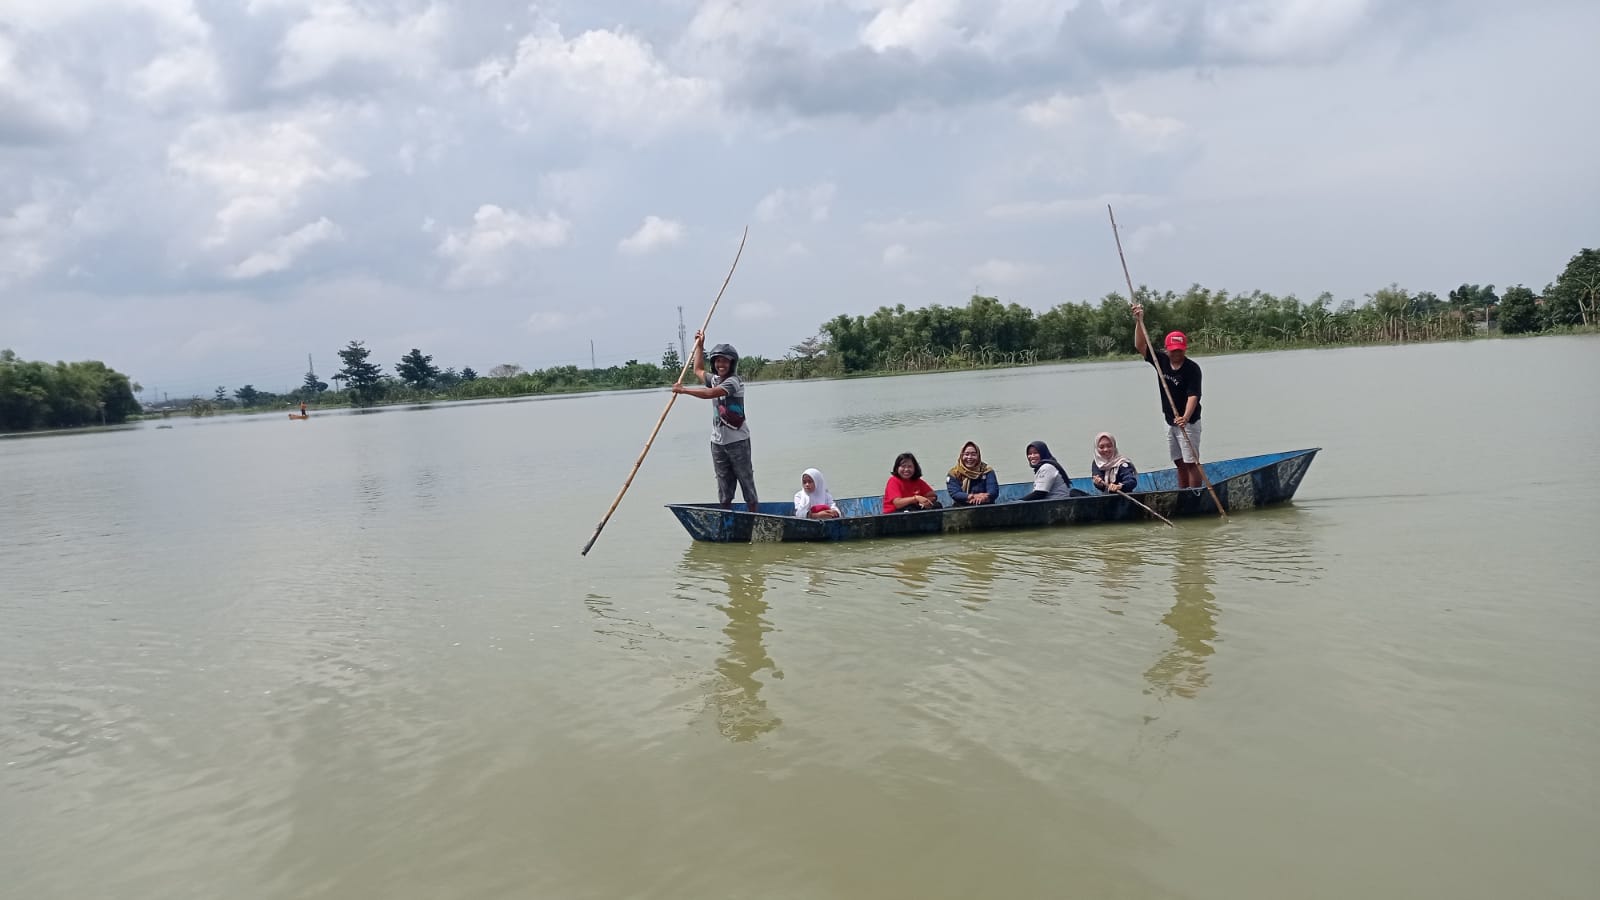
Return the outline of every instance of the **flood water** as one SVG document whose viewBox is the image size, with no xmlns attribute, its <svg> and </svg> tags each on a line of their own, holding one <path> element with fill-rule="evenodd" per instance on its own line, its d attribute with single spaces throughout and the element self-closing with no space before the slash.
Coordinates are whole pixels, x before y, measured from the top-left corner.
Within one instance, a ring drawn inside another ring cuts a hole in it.
<svg viewBox="0 0 1600 900">
<path fill-rule="evenodd" d="M 0 896 L 22 898 L 1106 898 L 1593 897 L 1600 892 L 1600 656 L 1600 339 L 1546 338 L 1206 358 L 1205 458 L 1322 446 L 1292 506 L 1209 519 L 830 545 L 693 545 L 661 503 L 712 499 L 708 403 L 681 399 L 624 502 L 588 558 L 579 555 L 668 398 L 664 391 L 286 418 L 282 414 L 148 423 L 132 430 L 0 440 Z M 748 406 L 763 499 L 790 497 L 805 466 L 820 466 L 839 496 L 879 493 L 895 453 L 910 448 L 938 475 L 973 438 L 1006 481 L 1024 480 L 1024 444 L 1042 437 L 1075 475 L 1086 472 L 1093 433 L 1108 428 L 1142 469 L 1167 467 L 1153 375 L 1133 362 L 835 382 L 752 385 Z"/>
</svg>

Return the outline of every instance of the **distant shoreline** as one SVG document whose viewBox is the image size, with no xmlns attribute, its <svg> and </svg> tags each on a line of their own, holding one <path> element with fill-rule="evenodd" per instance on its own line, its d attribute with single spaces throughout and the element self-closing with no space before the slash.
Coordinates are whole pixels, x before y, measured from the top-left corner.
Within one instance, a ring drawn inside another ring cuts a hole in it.
<svg viewBox="0 0 1600 900">
<path fill-rule="evenodd" d="M 541 391 L 528 391 L 497 396 L 454 397 L 444 396 L 400 398 L 361 405 L 343 402 L 310 405 L 313 419 L 318 411 L 380 409 L 395 407 L 452 404 L 484 404 L 543 397 L 553 398 L 632 391 L 641 392 L 662 391 L 671 385 L 667 383 L 642 387 L 604 386 L 578 386 Z M 754 378 L 750 384 L 834 381 L 1031 368 L 1044 366 L 1136 362 L 1141 358 L 1132 353 L 1113 353 L 1102 356 L 1009 363 L 914 369 L 881 369 L 837 375 L 822 375 L 805 378 Z M 1592 337 L 1600 334 L 1600 328 L 1575 328 L 1570 331 L 1504 335 L 1499 332 L 1433 340 L 1324 343 L 1295 342 L 1214 352 L 1194 348 L 1198 358 L 1205 359 L 1265 353 L 1325 350 L 1359 347 L 1398 346 L 1450 343 L 1467 343 L 1479 340 L 1524 339 L 1571 336 Z M 219 408 L 196 416 L 184 407 L 142 412 L 117 425 L 88 425 L 70 428 L 0 431 L 0 438 L 92 433 L 134 429 L 151 420 L 285 413 L 298 409 L 298 403 L 273 408 L 259 407 Z"/>
</svg>

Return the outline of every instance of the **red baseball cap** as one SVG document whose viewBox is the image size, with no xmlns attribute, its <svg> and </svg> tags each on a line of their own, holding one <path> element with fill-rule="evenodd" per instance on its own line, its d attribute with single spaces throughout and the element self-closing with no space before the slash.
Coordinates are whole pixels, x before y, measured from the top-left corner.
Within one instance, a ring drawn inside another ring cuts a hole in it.
<svg viewBox="0 0 1600 900">
<path fill-rule="evenodd" d="M 1185 334 L 1179 331 L 1173 331 L 1168 334 L 1165 339 L 1165 349 L 1169 351 L 1176 350 L 1187 350 L 1187 340 Z"/>
</svg>

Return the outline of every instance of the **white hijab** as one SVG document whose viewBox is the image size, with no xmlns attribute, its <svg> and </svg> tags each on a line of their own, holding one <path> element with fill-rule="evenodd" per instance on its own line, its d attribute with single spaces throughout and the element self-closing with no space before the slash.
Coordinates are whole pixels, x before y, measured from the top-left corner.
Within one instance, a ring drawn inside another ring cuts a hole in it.
<svg viewBox="0 0 1600 900">
<path fill-rule="evenodd" d="M 837 506 L 834 498 L 829 491 L 823 474 L 817 468 L 808 468 L 802 473 L 812 479 L 815 490 L 808 493 L 803 488 L 794 495 L 795 515 L 803 517 L 807 515 L 814 506 L 822 505 L 837 510 Z"/>
</svg>

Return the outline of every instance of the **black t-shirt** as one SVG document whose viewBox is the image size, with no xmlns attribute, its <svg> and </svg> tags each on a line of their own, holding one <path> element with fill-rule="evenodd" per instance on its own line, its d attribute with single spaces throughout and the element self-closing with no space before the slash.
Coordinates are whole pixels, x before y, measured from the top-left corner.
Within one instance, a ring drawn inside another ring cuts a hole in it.
<svg viewBox="0 0 1600 900">
<path fill-rule="evenodd" d="M 1152 363 L 1166 382 L 1173 399 L 1180 411 L 1186 407 L 1188 398 L 1192 396 L 1197 398 L 1194 414 L 1189 421 L 1197 423 L 1201 420 L 1201 405 L 1198 399 L 1201 395 L 1202 374 L 1199 365 L 1191 358 L 1186 358 L 1181 366 L 1175 370 L 1171 367 L 1170 356 L 1166 351 L 1152 349 L 1147 352 L 1146 359 Z M 1175 414 L 1167 399 L 1166 392 L 1158 386 L 1164 417 L 1169 425 L 1173 424 Z"/>
</svg>

